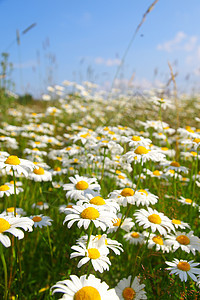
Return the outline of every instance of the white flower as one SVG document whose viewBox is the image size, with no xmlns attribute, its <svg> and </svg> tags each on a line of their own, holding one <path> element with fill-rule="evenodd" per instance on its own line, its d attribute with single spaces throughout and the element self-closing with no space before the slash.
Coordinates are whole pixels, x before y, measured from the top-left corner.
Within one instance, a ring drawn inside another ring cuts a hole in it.
<svg viewBox="0 0 200 300">
<path fill-rule="evenodd" d="M 154 205 L 158 200 L 158 196 L 155 195 L 149 192 L 148 190 L 141 189 L 136 191 L 134 197 L 135 195 L 135 203 L 137 206 L 142 205 L 144 205 L 149 206 L 150 204 Z"/>
<path fill-rule="evenodd" d="M 197 281 L 197 277 L 193 274 L 200 274 L 200 268 L 194 268 L 200 264 L 198 263 L 194 263 L 194 261 L 192 260 L 188 262 L 185 260 L 179 260 L 175 258 L 172 263 L 167 261 L 165 263 L 171 267 L 166 268 L 171 271 L 170 274 L 180 275 L 179 276 L 179 277 L 181 280 L 186 282 L 187 281 L 187 277 L 188 275 L 193 279 L 191 280 Z"/>
<path fill-rule="evenodd" d="M 94 242 L 92 240 L 89 244 L 87 248 L 86 249 L 86 245 L 80 242 L 78 242 L 78 246 L 76 245 L 71 247 L 71 249 L 75 250 L 77 252 L 73 252 L 70 256 L 70 258 L 78 257 L 79 256 L 83 256 L 83 257 L 79 262 L 77 266 L 79 268 L 83 265 L 90 261 L 91 261 L 92 264 L 95 271 L 99 271 L 101 273 L 105 270 L 109 270 L 109 265 L 111 265 L 111 263 L 108 257 L 107 256 L 109 252 L 109 251 L 105 245 L 106 244 L 102 241 L 100 245 L 98 245 Z"/>
<path fill-rule="evenodd" d="M 154 150 L 148 149 L 142 146 L 138 146 L 134 151 L 130 151 L 123 155 L 123 158 L 124 156 L 126 160 L 127 158 L 127 162 L 130 163 L 133 161 L 143 162 L 142 163 L 142 164 L 149 160 L 159 162 L 157 161 L 162 161 L 165 159 L 165 155 L 161 153 L 157 150 Z"/>
<path fill-rule="evenodd" d="M 38 202 L 33 204 L 32 207 L 33 208 L 38 208 L 40 210 L 45 210 L 49 208 L 49 207 L 48 203 L 40 201 Z"/>
<path fill-rule="evenodd" d="M 10 233 L 12 234 L 19 239 L 25 238 L 24 237 L 24 232 L 21 230 L 16 227 L 19 227 L 27 231 L 27 229 L 30 233 L 33 230 L 32 227 L 34 223 L 31 219 L 27 217 L 23 217 L 15 216 L 17 217 L 11 216 L 5 216 L 1 214 L 0 217 L 0 242 L 6 247 L 10 247 L 11 245 L 10 238 L 3 233 Z"/>
<path fill-rule="evenodd" d="M 115 290 L 120 300 L 129 299 L 139 300 L 142 299 L 147 299 L 146 293 L 144 290 L 145 286 L 144 284 L 140 284 L 140 280 L 136 277 L 134 279 L 131 285 L 131 274 L 127 279 L 125 278 L 122 279 L 115 288 Z"/>
<path fill-rule="evenodd" d="M 40 181 L 38 182 L 45 181 L 51 181 L 52 179 L 52 174 L 48 171 L 44 170 L 42 167 L 38 167 L 40 168 L 34 169 L 33 173 L 30 173 L 29 175 L 29 179 L 33 180 L 37 182 Z"/>
<path fill-rule="evenodd" d="M 125 218 L 122 223 L 122 215 L 120 212 L 115 219 L 115 220 L 112 221 L 112 226 L 108 229 L 107 233 L 111 233 L 117 231 L 120 225 L 120 229 L 125 230 L 127 232 L 131 231 L 130 230 L 135 224 L 132 219 L 133 218 Z"/>
<path fill-rule="evenodd" d="M 85 204 L 81 205 L 75 205 L 71 208 L 66 208 L 66 211 L 72 212 L 66 216 L 64 221 L 63 224 L 68 221 L 68 228 L 70 228 L 73 224 L 73 223 L 77 221 L 78 223 L 77 225 L 79 228 L 83 226 L 86 231 L 92 221 L 97 229 L 99 227 L 104 231 L 105 231 L 107 226 L 108 227 L 112 226 L 112 222 L 116 217 L 116 215 L 106 210 L 102 209 L 102 207 L 98 207 L 91 204 Z"/>
<path fill-rule="evenodd" d="M 136 221 L 139 225 L 144 227 L 144 229 L 151 227 L 152 232 L 159 231 L 159 232 L 161 235 L 165 235 L 172 230 L 174 231 L 174 227 L 169 218 L 162 213 L 161 213 L 154 209 L 154 211 L 152 208 L 148 207 L 147 210 L 143 209 L 138 210 L 134 215 L 136 217 Z"/>
<path fill-rule="evenodd" d="M 57 292 L 63 293 L 64 294 L 62 298 L 59 299 L 62 299 L 72 300 L 77 299 L 90 299 L 101 300 L 99 299 L 106 300 L 119 300 L 119 299 L 114 289 L 109 289 L 109 287 L 105 282 L 101 282 L 101 280 L 97 278 L 92 274 L 88 275 L 90 276 L 84 275 L 79 278 L 75 275 L 70 275 L 71 280 L 65 280 L 57 282 L 51 289 L 54 289 L 53 294 Z"/>
<path fill-rule="evenodd" d="M 5 158 L 1 159 L 0 160 L 0 169 L 6 168 L 6 172 L 9 172 L 12 168 L 12 170 L 17 172 L 19 175 L 23 173 L 26 177 L 28 176 L 28 172 L 33 171 L 33 170 L 35 167 L 34 163 L 28 160 L 22 159 L 20 157 L 20 159 L 16 156 L 14 155 L 10 155 L 12 156 L 7 157 L 6 161 Z"/>
<path fill-rule="evenodd" d="M 95 178 L 89 178 L 77 175 L 74 176 L 76 177 L 69 177 L 69 180 L 73 183 L 69 184 L 64 184 L 63 187 L 64 190 L 67 190 L 66 197 L 70 197 L 71 199 L 75 199 L 75 200 L 79 199 L 83 199 L 83 196 L 87 193 L 91 193 L 94 191 L 98 192 L 100 190 L 100 186 L 97 182 L 97 179 Z"/>
<path fill-rule="evenodd" d="M 175 235 L 167 235 L 166 238 L 166 244 L 172 247 L 175 252 L 179 247 L 184 251 L 188 253 L 190 253 L 190 250 L 195 256 L 195 250 L 200 251 L 200 239 L 196 236 L 193 235 L 193 231 L 191 231 L 188 233 L 178 231 Z"/>
<path fill-rule="evenodd" d="M 38 215 L 30 216 L 30 220 L 31 218 L 34 222 L 34 227 L 39 227 L 41 228 L 45 226 L 49 226 L 53 225 L 51 223 L 53 220 L 49 217 L 48 216 L 44 216 L 42 214 Z"/>
<path fill-rule="evenodd" d="M 137 245 L 138 244 L 143 244 L 144 242 L 145 236 L 141 233 L 133 231 L 132 231 L 128 233 L 123 236 L 125 240 L 129 242 L 131 244 Z"/>
</svg>

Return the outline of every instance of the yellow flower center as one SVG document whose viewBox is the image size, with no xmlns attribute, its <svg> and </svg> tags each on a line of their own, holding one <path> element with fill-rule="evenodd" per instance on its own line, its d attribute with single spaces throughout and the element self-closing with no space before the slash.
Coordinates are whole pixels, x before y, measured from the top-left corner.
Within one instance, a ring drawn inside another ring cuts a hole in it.
<svg viewBox="0 0 200 300">
<path fill-rule="evenodd" d="M 102 197 L 99 196 L 95 196 L 97 197 L 93 197 L 90 201 L 90 204 L 99 205 L 105 205 L 106 203 Z"/>
<path fill-rule="evenodd" d="M 122 196 L 125 197 L 129 196 L 133 196 L 135 192 L 133 192 L 135 191 L 130 188 L 124 188 L 121 193 Z"/>
<path fill-rule="evenodd" d="M 11 227 L 8 221 L 2 218 L 0 218 L 0 233 L 1 233 L 7 230 Z"/>
<path fill-rule="evenodd" d="M 187 245 L 190 244 L 190 240 L 187 236 L 183 235 L 181 235 L 177 237 L 176 240 L 177 241 L 181 244 L 183 245 Z"/>
<path fill-rule="evenodd" d="M 161 147 L 162 152 L 163 151 L 167 151 L 169 149 L 166 147 Z"/>
<path fill-rule="evenodd" d="M 12 181 L 14 180 L 10 181 L 10 184 L 14 185 L 14 181 Z"/>
<path fill-rule="evenodd" d="M 119 174 L 122 172 L 120 170 L 116 170 L 116 174 L 120 175 Z"/>
<path fill-rule="evenodd" d="M 190 269 L 190 264 L 187 262 L 180 261 L 177 266 L 177 268 L 183 271 L 189 271 Z"/>
<path fill-rule="evenodd" d="M 89 186 L 89 184 L 85 181 L 81 181 L 77 182 L 77 184 L 75 186 L 77 190 L 86 190 Z"/>
<path fill-rule="evenodd" d="M 113 222 L 113 226 L 119 226 L 121 222 L 121 219 L 119 218 L 115 220 L 117 222 Z"/>
<path fill-rule="evenodd" d="M 180 225 L 181 223 L 181 221 L 177 219 L 173 219 L 172 222 L 174 224 Z"/>
<path fill-rule="evenodd" d="M 44 204 L 42 203 L 44 202 L 41 201 L 37 202 L 38 207 L 39 206 L 42 206 Z"/>
<path fill-rule="evenodd" d="M 118 178 L 121 179 L 125 179 L 125 176 L 121 175 L 118 175 Z"/>
<path fill-rule="evenodd" d="M 94 220 L 98 218 L 100 215 L 98 210 L 93 207 L 89 207 L 87 208 L 86 208 L 82 211 L 81 216 L 81 218 L 86 219 Z"/>
<path fill-rule="evenodd" d="M 35 222 L 39 222 L 43 219 L 39 216 L 36 216 L 31 219 Z"/>
<path fill-rule="evenodd" d="M 37 175 L 44 175 L 44 169 L 41 167 L 37 168 L 39 169 L 34 169 L 34 171 L 33 172 Z"/>
<path fill-rule="evenodd" d="M 192 200 L 187 198 L 186 200 L 185 198 L 185 201 L 186 203 L 190 203 L 191 205 L 192 201 Z"/>
<path fill-rule="evenodd" d="M 200 138 L 195 138 L 193 141 L 193 142 L 198 143 L 200 143 Z"/>
<path fill-rule="evenodd" d="M 136 292 L 134 291 L 135 290 L 129 287 L 126 287 L 123 291 L 122 295 L 125 300 L 133 300 L 135 298 Z"/>
<path fill-rule="evenodd" d="M 161 236 L 157 235 L 158 236 L 154 236 L 152 240 L 154 241 L 154 243 L 161 245 L 163 245 L 163 240 Z"/>
<path fill-rule="evenodd" d="M 55 166 L 54 171 L 61 171 L 61 168 L 60 167 L 56 167 Z"/>
<path fill-rule="evenodd" d="M 14 207 L 10 207 L 5 210 L 8 212 L 14 212 Z"/>
<path fill-rule="evenodd" d="M 139 236 L 140 236 L 138 232 L 132 232 L 131 235 L 132 238 L 139 238 Z"/>
<path fill-rule="evenodd" d="M 148 216 L 148 220 L 152 223 L 157 224 L 161 224 L 162 221 L 159 215 L 157 214 L 153 214 Z"/>
<path fill-rule="evenodd" d="M 170 165 L 176 167 L 180 167 L 180 164 L 178 162 L 174 161 L 170 163 Z"/>
<path fill-rule="evenodd" d="M 142 146 L 138 146 L 134 152 L 134 153 L 139 155 L 146 154 L 150 151 L 151 150 L 149 150 Z"/>
<path fill-rule="evenodd" d="M 160 176 L 160 171 L 159 170 L 155 170 L 154 172 L 153 170 L 153 175 L 158 176 Z"/>
<path fill-rule="evenodd" d="M 76 293 L 74 296 L 74 300 L 101 300 L 101 297 L 98 290 L 95 288 L 91 286 L 86 286 L 84 287 L 83 287 L 77 292 Z"/>
<path fill-rule="evenodd" d="M 6 191 L 10 189 L 8 185 L 1 185 L 0 187 L 0 191 Z"/>
<path fill-rule="evenodd" d="M 6 164 L 15 165 L 19 165 L 20 163 L 20 161 L 18 157 L 14 155 L 9 156 L 6 160 L 5 163 Z"/>
<path fill-rule="evenodd" d="M 189 153 L 193 156 L 197 156 L 197 152 L 192 151 Z"/>
<path fill-rule="evenodd" d="M 85 138 L 90 137 L 88 136 L 92 136 L 88 133 L 87 133 L 80 135 L 80 137 Z"/>
<path fill-rule="evenodd" d="M 109 131 L 109 128 L 108 127 L 104 127 L 103 131 L 104 130 L 105 131 Z"/>
<path fill-rule="evenodd" d="M 144 195 L 148 196 L 148 194 L 146 190 L 141 189 L 137 191 L 141 193 L 142 194 L 146 194 Z"/>
<path fill-rule="evenodd" d="M 98 249 L 94 248 L 90 248 L 89 250 L 88 248 L 88 257 L 91 259 L 96 259 L 100 257 L 100 253 Z"/>
<path fill-rule="evenodd" d="M 175 174 L 175 171 L 170 169 L 169 171 L 171 174 Z"/>
<path fill-rule="evenodd" d="M 142 139 L 138 136 L 132 136 L 132 140 L 135 141 L 140 141 Z"/>
<path fill-rule="evenodd" d="M 31 150 L 35 151 L 39 151 L 39 149 L 38 148 L 34 148 Z"/>
</svg>

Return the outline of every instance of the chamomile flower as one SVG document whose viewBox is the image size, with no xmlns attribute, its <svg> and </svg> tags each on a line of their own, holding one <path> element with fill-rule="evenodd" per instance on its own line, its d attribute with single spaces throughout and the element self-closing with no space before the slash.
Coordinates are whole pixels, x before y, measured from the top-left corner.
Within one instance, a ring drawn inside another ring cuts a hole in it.
<svg viewBox="0 0 200 300">
<path fill-rule="evenodd" d="M 4 233 L 10 233 L 12 234 L 19 239 L 25 238 L 24 237 L 24 232 L 18 228 L 21 228 L 25 230 L 30 232 L 33 230 L 32 227 L 34 223 L 34 222 L 27 217 L 13 216 L 3 216 L 1 213 L 0 218 L 0 242 L 6 247 L 10 247 L 11 245 L 11 243 L 10 238 Z"/>
<path fill-rule="evenodd" d="M 0 169 L 4 169 L 5 167 L 6 172 L 9 172 L 11 170 L 16 171 L 19 175 L 23 173 L 26 177 L 28 176 L 28 172 L 33 171 L 33 170 L 35 167 L 34 163 L 28 160 L 22 159 L 21 158 L 19 159 L 18 157 L 14 155 L 10 155 L 10 156 L 6 158 L 6 161 L 3 157 L 3 159 L 0 158 Z"/>
<path fill-rule="evenodd" d="M 150 139 L 142 137 L 143 136 L 137 136 L 135 135 L 131 137 L 123 137 L 123 141 L 129 143 L 129 146 L 132 147 L 136 147 L 140 146 L 147 147 L 153 142 Z"/>
<path fill-rule="evenodd" d="M 38 215 L 30 216 L 30 220 L 31 218 L 34 222 L 34 227 L 39 227 L 41 228 L 44 227 L 53 225 L 50 223 L 53 221 L 50 217 L 46 216 L 44 216 L 42 214 Z"/>
<path fill-rule="evenodd" d="M 172 219 L 171 221 L 175 228 L 176 229 L 180 228 L 181 229 L 190 228 L 190 225 L 189 224 L 177 219 Z"/>
<path fill-rule="evenodd" d="M 1 199 L 4 195 L 9 196 L 15 193 L 14 191 L 14 187 L 4 184 L 5 185 L 1 185 L 0 188 L 0 197 Z M 19 191 L 18 192 L 19 194 Z"/>
<path fill-rule="evenodd" d="M 48 203 L 41 201 L 38 202 L 33 204 L 32 207 L 33 208 L 38 208 L 40 210 L 47 210 L 49 207 Z"/>
<path fill-rule="evenodd" d="M 192 200 L 193 199 L 187 198 L 180 196 L 180 199 L 177 199 L 177 201 L 183 204 L 187 205 L 191 205 L 195 207 L 196 206 L 198 205 Z"/>
<path fill-rule="evenodd" d="M 1 213 L 1 215 L 6 216 L 15 216 L 15 212 L 16 210 L 16 215 L 18 216 L 22 216 L 26 215 L 26 213 L 23 209 L 23 208 L 8 207 L 5 211 Z"/>
<path fill-rule="evenodd" d="M 93 195 L 88 193 L 88 194 L 85 195 L 83 200 L 79 200 L 76 204 L 79 205 L 83 205 L 81 204 L 86 203 L 91 204 L 98 207 L 99 206 L 103 207 L 105 210 L 112 211 L 114 213 L 116 213 L 120 208 L 118 204 L 110 199 L 103 199 L 100 195 L 99 193 L 94 193 Z"/>
<path fill-rule="evenodd" d="M 152 150 L 148 148 L 146 148 L 142 146 L 138 146 L 135 150 L 130 151 L 123 155 L 123 156 L 128 160 L 126 161 L 130 163 L 135 160 L 136 161 L 141 162 L 142 164 L 149 160 L 152 161 L 159 162 L 157 161 L 162 161 L 165 159 L 165 155 L 156 150 Z"/>
<path fill-rule="evenodd" d="M 151 232 L 150 236 L 148 232 L 143 232 L 143 233 L 146 237 L 147 239 L 148 237 L 148 240 L 144 242 L 148 243 L 148 248 L 150 249 L 154 247 L 156 251 L 162 250 L 160 251 L 164 252 L 167 252 L 168 254 L 171 249 L 171 247 L 167 245 L 164 238 L 160 235 L 156 235 L 152 233 Z"/>
<path fill-rule="evenodd" d="M 116 232 L 120 226 L 120 229 L 125 230 L 127 232 L 131 231 L 130 230 L 135 224 L 132 219 L 133 218 L 125 218 L 122 223 L 122 215 L 123 214 L 119 213 L 116 218 L 112 221 L 112 226 L 108 229 L 107 233 L 109 233 Z"/>
<path fill-rule="evenodd" d="M 80 278 L 75 275 L 70 275 L 70 280 L 65 280 L 57 282 L 51 289 L 54 289 L 52 293 L 53 294 L 57 292 L 62 293 L 64 294 L 62 298 L 59 299 L 78 300 L 86 299 L 105 300 L 119 300 L 119 299 L 114 289 L 109 289 L 109 287 L 105 282 L 101 282 L 101 280 L 97 278 L 92 274 L 88 275 L 90 276 L 84 275 L 83 274 Z"/>
<path fill-rule="evenodd" d="M 176 161 L 167 161 L 169 162 L 164 161 L 166 162 L 162 162 L 159 164 L 165 167 L 168 167 L 165 170 L 166 173 L 169 170 L 173 170 L 177 172 L 183 172 L 187 174 L 188 172 L 188 168 L 180 165 L 180 163 Z"/>
<path fill-rule="evenodd" d="M 144 284 L 140 284 L 140 280 L 136 276 L 132 282 L 131 274 L 128 278 L 124 278 L 121 280 L 119 282 L 115 288 L 115 290 L 120 300 L 124 300 L 135 299 L 133 300 L 147 299 L 146 293 L 144 290 L 145 286 Z"/>
<path fill-rule="evenodd" d="M 67 225 L 69 229 L 74 223 L 74 222 L 78 222 L 77 226 L 79 227 L 79 228 L 83 226 L 86 231 L 92 221 L 97 229 L 99 227 L 104 231 L 105 231 L 107 227 L 111 227 L 112 225 L 112 221 L 116 218 L 115 214 L 102 208 L 103 207 L 98 207 L 91 204 L 85 204 L 81 205 L 75 205 L 71 208 L 66 208 L 66 211 L 72 212 L 66 216 L 64 221 L 63 224 L 68 221 Z"/>
<path fill-rule="evenodd" d="M 190 253 L 190 250 L 195 256 L 195 251 L 200 251 L 200 239 L 196 236 L 193 235 L 193 231 L 191 231 L 188 233 L 178 231 L 176 234 L 172 235 L 167 235 L 166 238 L 166 244 L 172 247 L 174 252 L 179 248 L 188 253 Z"/>
<path fill-rule="evenodd" d="M 194 263 L 194 261 L 192 260 L 188 262 L 185 260 L 179 260 L 175 258 L 172 262 L 166 261 L 165 263 L 170 266 L 166 269 L 171 271 L 170 274 L 180 275 L 179 276 L 179 277 L 181 280 L 186 282 L 189 275 L 194 281 L 198 281 L 196 276 L 193 274 L 200 274 L 200 268 L 196 268 L 200 263 Z"/>
<path fill-rule="evenodd" d="M 123 188 L 125 189 L 115 190 L 109 194 L 109 197 L 110 199 L 115 201 L 120 205 L 124 207 L 126 207 L 128 203 L 133 204 L 135 204 L 135 191 L 131 188 Z"/>
<path fill-rule="evenodd" d="M 67 190 L 66 197 L 69 197 L 76 200 L 78 199 L 82 199 L 82 195 L 83 196 L 87 193 L 91 193 L 91 195 L 93 191 L 97 192 L 100 190 L 100 186 L 97 182 L 97 179 L 95 178 L 89 178 L 77 175 L 74 176 L 76 177 L 69 177 L 69 180 L 73 183 L 65 184 L 63 185 L 63 189 L 66 190 Z"/>
<path fill-rule="evenodd" d="M 160 231 L 158 232 L 162 235 L 165 235 L 172 230 L 173 231 L 174 231 L 174 227 L 169 218 L 162 213 L 161 213 L 156 210 L 149 207 L 148 206 L 147 210 L 143 209 L 138 210 L 134 215 L 139 226 L 143 226 L 144 229 L 149 228 L 151 228 L 152 232 L 153 232 Z"/>
<path fill-rule="evenodd" d="M 108 257 L 106 256 L 110 253 L 106 246 L 104 242 L 101 242 L 101 245 L 96 245 L 98 244 L 91 241 L 88 246 L 87 248 L 85 244 L 79 242 L 77 247 L 77 245 L 71 247 L 71 249 L 76 251 L 77 252 L 73 252 L 70 256 L 70 258 L 81 256 L 83 257 L 79 262 L 77 266 L 79 268 L 83 265 L 90 261 L 91 261 L 93 267 L 95 271 L 99 271 L 101 274 L 105 270 L 109 270 L 109 265 L 111 265 L 111 263 Z"/>
<path fill-rule="evenodd" d="M 142 205 L 144 205 L 149 206 L 150 204 L 154 205 L 158 200 L 158 196 L 155 195 L 151 193 L 148 190 L 142 189 L 135 191 L 135 203 L 137 206 Z"/>
<path fill-rule="evenodd" d="M 144 242 L 145 236 L 141 233 L 134 231 L 132 231 L 128 233 L 123 236 L 125 240 L 129 242 L 131 244 L 137 245 L 138 244 L 143 244 Z"/>
<path fill-rule="evenodd" d="M 52 181 L 52 174 L 48 171 L 44 170 L 42 167 L 38 167 L 40 168 L 34 169 L 35 170 L 31 173 L 29 173 L 29 179 L 33 180 L 37 182 L 46 181 Z"/>
<path fill-rule="evenodd" d="M 91 235 L 90 239 L 93 243 L 97 243 L 98 246 L 100 242 L 102 244 L 104 244 L 108 249 L 109 250 L 111 249 L 116 255 L 120 255 L 120 251 L 124 252 L 123 251 L 122 244 L 117 241 L 110 238 L 108 238 L 106 234 L 102 234 L 104 235 L 95 235 L 97 236 Z M 87 245 L 88 239 L 88 235 L 85 235 L 78 239 L 78 242 L 81 242 Z"/>
</svg>

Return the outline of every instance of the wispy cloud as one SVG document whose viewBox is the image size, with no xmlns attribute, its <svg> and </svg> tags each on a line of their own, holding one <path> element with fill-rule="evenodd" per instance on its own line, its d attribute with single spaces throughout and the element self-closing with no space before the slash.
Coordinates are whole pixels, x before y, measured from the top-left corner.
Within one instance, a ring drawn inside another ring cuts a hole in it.
<svg viewBox="0 0 200 300">
<path fill-rule="evenodd" d="M 109 67 L 117 65 L 120 65 L 121 61 L 121 60 L 117 58 L 113 59 L 105 59 L 101 57 L 97 57 L 96 59 L 95 57 L 95 64 L 101 65 L 105 65 Z"/>
<path fill-rule="evenodd" d="M 178 31 L 180 32 L 177 32 L 174 38 L 170 40 L 163 43 L 157 45 L 157 50 L 163 50 L 161 51 L 171 52 L 179 50 L 189 52 L 193 51 L 196 46 L 198 39 L 198 37 L 196 36 L 189 36 L 182 31 Z"/>
</svg>

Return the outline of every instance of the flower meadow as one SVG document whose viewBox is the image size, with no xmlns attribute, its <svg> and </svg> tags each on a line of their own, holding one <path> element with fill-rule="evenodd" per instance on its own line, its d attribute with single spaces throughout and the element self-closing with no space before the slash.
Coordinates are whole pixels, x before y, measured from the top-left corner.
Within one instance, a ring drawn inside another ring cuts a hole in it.
<svg viewBox="0 0 200 300">
<path fill-rule="evenodd" d="M 200 119 L 198 113 L 200 102 L 198 96 L 192 98 L 185 95 L 175 98 L 173 94 L 163 97 L 163 91 L 157 90 L 134 94 L 132 90 L 122 91 L 115 89 L 107 96 L 93 83 L 85 81 L 82 85 L 66 81 L 62 85 L 49 86 L 43 100 L 24 106 L 16 102 L 10 104 L 0 115 L 0 210 L 0 234 L 1 278 L 0 291 L 1 299 L 58 299 L 91 300 L 118 299 L 122 300 L 157 299 L 200 299 L 200 222 L 199 218 L 200 206 L 199 195 L 200 181 L 199 154 L 200 144 Z"/>
</svg>

